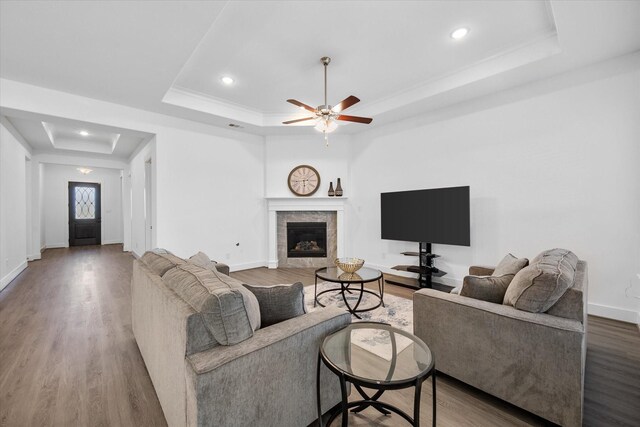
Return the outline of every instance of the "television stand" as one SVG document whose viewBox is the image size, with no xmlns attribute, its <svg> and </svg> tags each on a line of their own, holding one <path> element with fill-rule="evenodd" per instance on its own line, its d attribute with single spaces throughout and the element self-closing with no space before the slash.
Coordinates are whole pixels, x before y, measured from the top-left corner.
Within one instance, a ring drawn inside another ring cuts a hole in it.
<svg viewBox="0 0 640 427">
<path fill-rule="evenodd" d="M 433 277 L 441 277 L 447 274 L 434 266 L 434 259 L 440 256 L 432 253 L 431 247 L 431 243 L 421 243 L 419 245 L 419 252 L 402 252 L 402 255 L 415 257 L 419 258 L 419 265 L 398 265 L 391 268 L 395 270 L 411 272 L 418 274 L 417 282 L 418 286 L 413 286 L 408 283 L 396 280 L 386 279 L 387 283 L 415 289 L 426 288 L 434 288 Z M 438 288 L 447 285 L 436 284 Z"/>
</svg>

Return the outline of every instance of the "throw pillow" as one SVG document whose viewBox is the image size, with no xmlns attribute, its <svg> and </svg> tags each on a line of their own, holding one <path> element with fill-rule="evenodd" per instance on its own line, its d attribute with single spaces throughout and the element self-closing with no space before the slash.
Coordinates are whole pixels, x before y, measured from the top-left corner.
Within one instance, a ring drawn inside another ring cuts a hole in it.
<svg viewBox="0 0 640 427">
<path fill-rule="evenodd" d="M 527 266 L 529 262 L 528 258 L 523 258 L 519 259 L 509 253 L 504 257 L 496 267 L 491 276 L 502 276 L 506 274 L 514 275 L 523 268 Z"/>
<path fill-rule="evenodd" d="M 189 258 L 188 263 L 195 265 L 204 269 L 209 270 L 214 274 L 219 281 L 237 290 L 242 294 L 247 311 L 249 315 L 252 327 L 254 331 L 261 327 L 260 313 L 259 304 L 254 294 L 247 290 L 240 281 L 222 273 L 216 268 L 217 263 L 213 261 L 204 253 L 201 251 Z"/>
<path fill-rule="evenodd" d="M 517 273 L 506 291 L 503 302 L 505 305 L 509 305 L 521 310 L 538 313 L 547 311 L 554 305 L 573 284 L 578 262 L 577 256 L 570 251 L 563 249 L 553 249 L 544 252 L 534 258 L 531 264 Z"/>
<path fill-rule="evenodd" d="M 233 345 L 250 338 L 259 326 L 259 312 L 254 316 L 250 307 L 245 302 L 245 296 L 246 290 L 241 285 L 223 282 L 213 271 L 202 268 L 190 263 L 185 263 L 168 271 L 163 278 L 164 283 L 194 309 L 201 317 L 206 327 L 212 335 L 216 342 L 222 345 Z"/>
<path fill-rule="evenodd" d="M 191 263 L 205 269 L 212 270 L 212 271 L 216 270 L 216 263 L 209 258 L 206 254 L 200 251 L 196 254 L 190 257 L 187 262 Z"/>
<path fill-rule="evenodd" d="M 302 283 L 298 282 L 290 285 L 258 286 L 245 284 L 243 285 L 255 295 L 259 303 L 262 327 L 266 327 L 301 315 L 306 313 L 304 302 L 304 287 Z"/>
<path fill-rule="evenodd" d="M 506 291 L 510 283 L 514 277 L 514 274 L 505 274 L 501 276 L 465 276 L 460 294 L 460 295 L 480 300 L 496 303 L 502 303 Z"/>
</svg>

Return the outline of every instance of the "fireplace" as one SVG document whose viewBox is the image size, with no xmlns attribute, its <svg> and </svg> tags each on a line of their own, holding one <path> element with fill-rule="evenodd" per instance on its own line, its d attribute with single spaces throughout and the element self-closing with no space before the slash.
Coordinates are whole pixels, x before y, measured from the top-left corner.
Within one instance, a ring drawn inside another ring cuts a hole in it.
<svg viewBox="0 0 640 427">
<path fill-rule="evenodd" d="M 287 257 L 292 258 L 308 258 L 306 257 L 316 258 L 327 257 L 327 222 L 286 222 L 287 234 Z"/>
</svg>

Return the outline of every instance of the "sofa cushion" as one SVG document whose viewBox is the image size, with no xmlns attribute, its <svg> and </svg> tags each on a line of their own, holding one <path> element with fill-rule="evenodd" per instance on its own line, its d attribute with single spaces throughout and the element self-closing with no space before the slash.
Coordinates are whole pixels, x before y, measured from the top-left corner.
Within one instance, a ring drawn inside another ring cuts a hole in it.
<svg viewBox="0 0 640 427">
<path fill-rule="evenodd" d="M 514 274 L 505 274 L 501 276 L 467 276 L 464 278 L 462 287 L 459 294 L 467 297 L 495 303 L 502 303 L 506 291 L 514 276 Z"/>
<path fill-rule="evenodd" d="M 288 285 L 260 286 L 248 285 L 243 285 L 256 296 L 260 307 L 261 320 L 262 328 L 271 325 L 299 316 L 306 313 L 304 301 L 304 287 L 302 283 L 298 282 Z"/>
<path fill-rule="evenodd" d="M 491 275 L 494 276 L 502 276 L 506 274 L 513 275 L 517 273 L 522 269 L 528 265 L 529 261 L 527 258 L 517 258 L 513 255 L 509 253 L 501 260 L 494 270 Z"/>
<path fill-rule="evenodd" d="M 155 249 L 151 251 L 147 251 L 140 259 L 152 271 L 157 275 L 162 276 L 169 270 L 178 265 L 185 264 L 184 260 L 163 249 Z"/>
<path fill-rule="evenodd" d="M 532 260 L 530 265 L 517 273 L 506 291 L 503 303 L 521 310 L 537 313 L 545 312 L 551 308 L 564 294 L 573 285 L 578 261 L 577 256 L 570 251 L 563 249 L 552 249 L 541 253 Z"/>
<path fill-rule="evenodd" d="M 170 270 L 163 276 L 164 283 L 193 308 L 202 317 L 203 323 L 219 344 L 224 345 L 233 345 L 250 338 L 259 325 L 252 325 L 251 318 L 254 317 L 249 313 L 250 309 L 245 302 L 245 298 L 240 286 L 231 285 L 232 280 L 223 280 L 211 271 L 186 262 Z"/>
</svg>

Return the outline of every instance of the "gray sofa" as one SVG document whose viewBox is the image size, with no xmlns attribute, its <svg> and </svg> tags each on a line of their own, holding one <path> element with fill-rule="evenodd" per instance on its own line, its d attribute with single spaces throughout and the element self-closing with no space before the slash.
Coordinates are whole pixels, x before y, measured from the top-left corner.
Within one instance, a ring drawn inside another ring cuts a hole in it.
<svg viewBox="0 0 640 427">
<path fill-rule="evenodd" d="M 324 337 L 350 323 L 350 315 L 338 309 L 320 310 L 256 330 L 251 337 L 234 345 L 207 345 L 203 341 L 202 321 L 194 308 L 169 288 L 163 279 L 139 259 L 134 262 L 132 284 L 132 320 L 133 332 L 169 426 L 307 426 L 317 418 L 316 399 L 316 376 L 318 349 Z M 321 375 L 321 393 L 324 413 L 340 402 L 340 387 L 336 377 L 323 367 Z M 225 281 L 234 280 L 226 276 Z"/>
<path fill-rule="evenodd" d="M 587 263 L 578 261 L 572 286 L 551 309 L 544 313 L 535 313 L 519 310 L 511 306 L 479 300 L 429 289 L 418 290 L 414 295 L 414 333 L 426 342 L 435 355 L 437 369 L 442 372 L 555 423 L 565 426 L 580 426 L 582 422 L 583 397 L 586 347 Z M 490 275 L 493 269 L 470 267 L 470 275 Z"/>
</svg>

